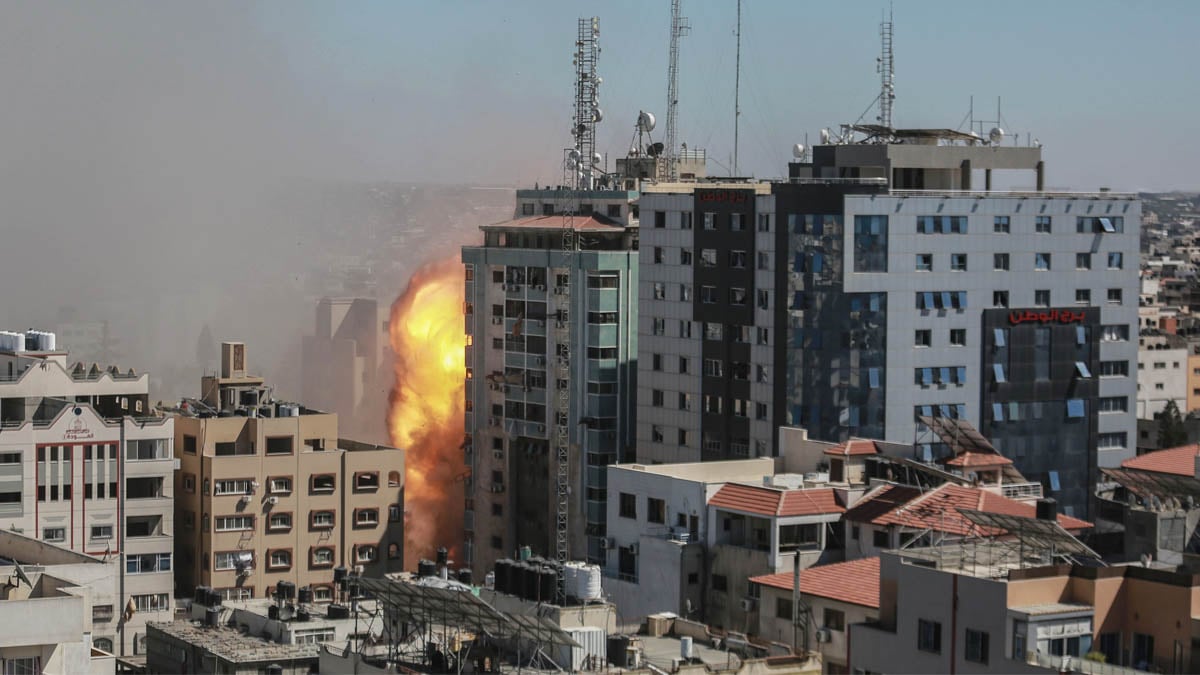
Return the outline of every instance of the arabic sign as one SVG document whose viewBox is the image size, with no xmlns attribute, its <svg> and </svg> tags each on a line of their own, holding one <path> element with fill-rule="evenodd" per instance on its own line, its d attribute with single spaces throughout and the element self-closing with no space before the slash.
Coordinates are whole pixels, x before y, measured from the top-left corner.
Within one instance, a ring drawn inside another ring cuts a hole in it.
<svg viewBox="0 0 1200 675">
<path fill-rule="evenodd" d="M 710 190 L 706 191 L 697 191 L 697 197 L 700 202 L 715 202 L 737 204 L 745 203 L 748 199 L 749 191 L 735 190 Z"/>
<path fill-rule="evenodd" d="M 1033 323 L 1046 324 L 1053 323 L 1062 324 L 1085 323 L 1085 310 L 1075 311 L 1064 309 L 1051 309 L 1049 310 L 1016 310 L 1009 313 L 1008 319 L 1009 325 L 1016 325 L 1024 323 Z"/>
<path fill-rule="evenodd" d="M 63 434 L 63 439 L 69 441 L 86 440 L 94 438 L 94 434 L 84 423 L 80 417 L 76 417 L 70 424 Z"/>
</svg>

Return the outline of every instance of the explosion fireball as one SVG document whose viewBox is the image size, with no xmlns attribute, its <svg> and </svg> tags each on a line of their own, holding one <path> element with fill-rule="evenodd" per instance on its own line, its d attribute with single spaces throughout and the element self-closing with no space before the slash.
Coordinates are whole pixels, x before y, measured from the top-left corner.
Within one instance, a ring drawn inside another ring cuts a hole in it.
<svg viewBox="0 0 1200 675">
<path fill-rule="evenodd" d="M 464 432 L 465 335 L 462 308 L 464 300 L 463 268 L 457 257 L 424 265 L 413 274 L 406 289 L 392 305 L 389 324 L 390 342 L 394 356 L 395 379 L 389 402 L 388 427 L 393 446 L 406 450 L 405 507 L 405 565 L 411 570 L 420 558 L 433 558 L 436 547 L 445 546 L 458 561 L 463 533 L 465 464 L 461 448 Z"/>
</svg>

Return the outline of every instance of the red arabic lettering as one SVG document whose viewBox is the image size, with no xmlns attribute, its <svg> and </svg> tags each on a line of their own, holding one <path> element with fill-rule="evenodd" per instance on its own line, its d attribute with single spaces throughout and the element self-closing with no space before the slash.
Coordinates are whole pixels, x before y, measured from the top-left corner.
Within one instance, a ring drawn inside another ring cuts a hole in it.
<svg viewBox="0 0 1200 675">
<path fill-rule="evenodd" d="M 1012 325 L 1018 325 L 1024 323 L 1037 323 L 1041 324 L 1054 323 L 1063 324 L 1084 323 L 1087 314 L 1083 311 L 1078 312 L 1067 309 L 1052 309 L 1047 311 L 1025 310 L 1015 310 L 1009 313 L 1008 322 Z"/>
</svg>

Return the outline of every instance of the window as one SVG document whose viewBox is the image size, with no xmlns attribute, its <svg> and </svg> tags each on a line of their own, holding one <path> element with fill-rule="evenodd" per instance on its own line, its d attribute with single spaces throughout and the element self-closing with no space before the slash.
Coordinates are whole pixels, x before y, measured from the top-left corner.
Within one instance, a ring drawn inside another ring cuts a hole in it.
<svg viewBox="0 0 1200 675">
<path fill-rule="evenodd" d="M 266 437 L 266 454 L 271 455 L 288 454 L 292 454 L 293 450 L 293 436 L 283 436 L 279 437 Z"/>
<path fill-rule="evenodd" d="M 136 612 L 145 612 L 166 611 L 170 611 L 170 602 L 168 593 L 156 593 L 158 594 L 132 595 L 131 598 Z"/>
<path fill-rule="evenodd" d="M 717 395 L 705 394 L 703 398 L 703 412 L 711 414 L 721 414 L 723 405 L 723 400 L 721 396 Z"/>
<path fill-rule="evenodd" d="M 726 575 L 712 574 L 712 587 L 714 591 L 724 592 L 728 592 L 728 584 Z"/>
<path fill-rule="evenodd" d="M 1034 305 L 1040 307 L 1049 307 L 1051 303 L 1051 293 L 1049 289 L 1041 289 L 1035 290 L 1034 297 Z"/>
<path fill-rule="evenodd" d="M 1049 234 L 1052 232 L 1052 216 L 1040 215 L 1035 217 L 1035 232 Z"/>
<path fill-rule="evenodd" d="M 1102 326 L 1102 341 L 1112 342 L 1119 341 L 1129 341 L 1129 326 L 1124 324 L 1117 324 L 1115 325 L 1106 325 Z"/>
<path fill-rule="evenodd" d="M 1076 289 L 1075 294 L 1075 304 L 1090 305 L 1091 297 L 1090 289 Z"/>
<path fill-rule="evenodd" d="M 146 554 L 126 554 L 126 574 L 137 574 L 161 572 L 167 572 L 171 571 L 171 553 L 150 553 Z"/>
<path fill-rule="evenodd" d="M 652 321 L 652 334 L 656 336 L 661 336 L 665 335 L 665 319 L 661 318 L 654 318 Z"/>
<path fill-rule="evenodd" d="M 1107 304 L 1122 304 L 1122 289 L 1118 288 L 1111 288 L 1107 290 Z"/>
<path fill-rule="evenodd" d="M 714 341 L 721 341 L 723 338 L 723 324 L 707 322 L 704 325 L 705 340 Z"/>
<path fill-rule="evenodd" d="M 887 264 L 888 218 L 884 215 L 861 215 L 854 218 L 853 268 L 854 272 L 875 273 L 887 272 Z"/>
<path fill-rule="evenodd" d="M 704 359 L 703 364 L 704 364 L 703 375 L 711 377 L 722 377 L 723 363 L 720 359 Z"/>
<path fill-rule="evenodd" d="M 707 304 L 713 304 L 717 302 L 716 286 L 703 285 L 701 288 L 701 302 Z"/>
<path fill-rule="evenodd" d="M 765 328 L 756 328 L 757 340 L 757 344 L 762 345 L 769 345 L 769 329 Z"/>
<path fill-rule="evenodd" d="M 652 287 L 653 299 L 658 300 L 662 300 L 666 298 L 665 283 L 663 282 L 654 282 Z"/>
<path fill-rule="evenodd" d="M 292 481 L 291 477 L 271 477 L 268 482 L 269 490 L 272 494 L 279 494 L 290 493 L 292 490 Z"/>
<path fill-rule="evenodd" d="M 354 485 L 356 491 L 364 491 L 375 490 L 379 488 L 379 473 L 374 471 L 369 472 L 359 472 L 354 475 Z"/>
<path fill-rule="evenodd" d="M 169 445 L 167 439 L 143 439 L 126 442 L 126 460 L 131 461 L 165 459 L 171 458 Z"/>
<path fill-rule="evenodd" d="M 914 346 L 917 347 L 931 347 L 931 330 L 927 329 L 919 329 L 915 331 Z"/>
<path fill-rule="evenodd" d="M 623 518 L 636 519 L 636 495 L 621 492 L 619 495 L 619 516 Z"/>
<path fill-rule="evenodd" d="M 332 566 L 334 563 L 334 552 L 332 548 L 328 547 L 317 547 L 312 550 L 311 563 L 312 567 L 319 567 Z"/>
<path fill-rule="evenodd" d="M 1035 270 L 1042 271 L 1049 271 L 1051 268 L 1051 261 L 1052 257 L 1050 253 L 1046 252 L 1035 253 Z"/>
<path fill-rule="evenodd" d="M 1077 233 L 1119 233 L 1123 232 L 1123 217 L 1077 217 Z"/>
<path fill-rule="evenodd" d="M 1107 265 L 1108 269 L 1123 269 L 1123 254 L 1120 252 L 1109 252 L 1107 256 Z"/>
<path fill-rule="evenodd" d="M 679 373 L 684 374 L 689 373 L 689 365 L 688 358 L 681 356 L 679 359 Z"/>
<path fill-rule="evenodd" d="M 691 284 L 680 284 L 680 289 L 679 300 L 685 302 L 690 302 L 692 299 L 692 288 Z M 611 322 L 616 324 L 616 321 Z"/>
<path fill-rule="evenodd" d="M 967 271 L 967 253 L 951 253 L 951 261 L 950 265 L 951 271 Z"/>
<path fill-rule="evenodd" d="M 292 555 L 290 549 L 277 549 L 268 551 L 268 568 L 274 570 L 290 568 L 292 564 Z"/>
<path fill-rule="evenodd" d="M 661 229 L 666 227 L 666 213 L 663 211 L 656 211 L 654 214 L 654 228 Z"/>
<path fill-rule="evenodd" d="M 1010 216 L 994 216 L 994 232 L 1006 234 L 1010 233 Z"/>
<path fill-rule="evenodd" d="M 950 329 L 949 334 L 949 341 L 951 346 L 966 346 L 966 336 L 967 332 L 966 329 Z"/>
<path fill-rule="evenodd" d="M 655 407 L 663 407 L 664 403 L 664 399 L 665 393 L 661 390 L 656 389 L 652 391 L 652 401 L 651 405 Z"/>
<path fill-rule="evenodd" d="M 706 230 L 716 230 L 715 219 L 715 212 L 705 212 L 703 215 L 703 228 Z"/>
<path fill-rule="evenodd" d="M 770 308 L 770 292 L 765 289 L 759 289 L 757 292 L 757 308 L 766 310 Z"/>
<path fill-rule="evenodd" d="M 1124 361 L 1102 361 L 1100 364 L 1099 373 L 1101 377 L 1117 377 L 1128 376 L 1129 368 L 1128 362 Z"/>
<path fill-rule="evenodd" d="M 917 648 L 922 651 L 937 653 L 941 652 L 941 623 L 919 618 L 918 623 L 918 643 Z"/>
<path fill-rule="evenodd" d="M 334 511 L 326 510 L 314 511 L 310 513 L 310 525 L 311 529 L 330 529 L 334 527 L 335 515 Z"/>
<path fill-rule="evenodd" d="M 873 546 L 877 548 L 890 548 L 890 543 L 888 533 L 886 530 L 873 530 Z"/>
<path fill-rule="evenodd" d="M 314 493 L 332 493 L 335 489 L 335 476 L 332 474 L 319 474 L 311 476 L 310 487 L 310 491 Z"/>
<path fill-rule="evenodd" d="M 658 425 L 651 425 L 651 441 L 656 443 L 660 443 L 664 442 L 664 433 L 662 427 Z"/>
<path fill-rule="evenodd" d="M 965 660 L 982 664 L 988 663 L 989 634 L 987 632 L 979 631 L 968 628 L 965 635 Z"/>
<path fill-rule="evenodd" d="M 995 253 L 993 257 L 994 261 L 994 270 L 999 271 L 1005 271 L 1009 270 L 1010 264 L 1010 258 L 1008 253 Z"/>
<path fill-rule="evenodd" d="M 729 267 L 736 269 L 744 269 L 746 265 L 746 252 L 739 250 L 731 250 L 728 257 Z"/>
<path fill-rule="evenodd" d="M 693 229 L 692 226 L 693 216 L 692 212 L 688 212 L 684 211 L 686 212 L 681 212 L 680 225 L 681 229 L 685 230 L 689 230 Z"/>
<path fill-rule="evenodd" d="M 932 259 L 932 254 L 928 253 L 920 253 L 916 255 L 916 265 L 915 267 L 916 271 L 932 271 L 933 264 Z"/>
<path fill-rule="evenodd" d="M 717 251 L 714 249 L 702 249 L 701 254 L 701 266 L 708 267 L 713 267 L 717 266 Z"/>
<path fill-rule="evenodd" d="M 688 430 L 682 428 L 677 430 L 677 444 L 681 446 L 686 446 L 688 443 Z"/>
<path fill-rule="evenodd" d="M 662 371 L 662 355 L 657 353 L 652 355 L 652 370 L 657 371 Z"/>
<path fill-rule="evenodd" d="M 1128 401 L 1128 397 L 1102 397 L 1098 400 L 1099 412 L 1104 413 L 1123 412 L 1127 412 Z"/>
<path fill-rule="evenodd" d="M 967 216 L 917 216 L 917 232 L 921 234 L 967 234 Z"/>
<path fill-rule="evenodd" d="M 196 454 L 197 450 L 197 438 L 193 435 L 183 435 L 183 449 L 186 454 Z"/>
<path fill-rule="evenodd" d="M 10 657 L 5 660 L 5 668 L 4 675 L 37 675 L 42 672 L 39 657 L 34 657 Z"/>
<path fill-rule="evenodd" d="M 250 531 L 254 529 L 254 517 L 251 515 L 234 515 L 230 516 L 217 516 L 215 519 L 215 531 L 219 532 L 240 531 Z"/>
<path fill-rule="evenodd" d="M 845 619 L 844 612 L 833 608 L 825 607 L 823 617 L 823 626 L 831 630 L 838 631 L 844 631 L 845 627 Z"/>
<path fill-rule="evenodd" d="M 742 306 L 746 304 L 747 292 L 745 288 L 730 288 L 729 293 L 729 304 L 737 306 Z"/>
<path fill-rule="evenodd" d="M 292 528 L 292 513 L 274 513 L 269 516 L 268 525 L 268 530 L 272 532 L 287 531 Z"/>
<path fill-rule="evenodd" d="M 1109 432 L 1099 434 L 1098 439 L 1098 448 L 1103 450 L 1124 449 L 1127 445 L 1127 432 Z"/>
<path fill-rule="evenodd" d="M 113 525 L 98 525 L 96 526 L 91 526 L 90 531 L 90 539 L 113 539 Z"/>
<path fill-rule="evenodd" d="M 647 499 L 647 518 L 648 522 L 662 524 L 666 522 L 665 500 L 649 497 Z"/>
<path fill-rule="evenodd" d="M 253 481 L 250 479 L 232 479 L 228 480 L 217 480 L 214 484 L 214 496 L 237 495 L 246 495 L 253 494 Z"/>
<path fill-rule="evenodd" d="M 50 542 L 60 542 L 65 541 L 65 528 L 53 527 L 55 528 L 43 528 L 43 533 L 42 540 Z"/>
<path fill-rule="evenodd" d="M 678 408 L 681 410 L 692 410 L 692 394 L 684 392 L 678 392 Z"/>
<path fill-rule="evenodd" d="M 777 618 L 790 620 L 793 619 L 793 604 L 790 597 L 782 596 L 776 596 L 776 602 L 775 615 Z"/>
<path fill-rule="evenodd" d="M 1091 253 L 1076 253 L 1076 269 L 1085 270 L 1091 270 Z"/>
<path fill-rule="evenodd" d="M 357 527 L 373 527 L 379 524 L 379 510 L 376 508 L 363 508 L 354 510 L 354 522 Z"/>
<path fill-rule="evenodd" d="M 1008 291 L 993 291 L 993 297 L 992 306 L 998 308 L 1007 308 L 1009 305 L 1009 296 Z"/>
<path fill-rule="evenodd" d="M 377 546 L 359 544 L 355 550 L 355 558 L 356 562 L 372 562 L 378 560 L 378 550 Z"/>
<path fill-rule="evenodd" d="M 692 263 L 692 253 L 691 249 L 687 248 L 682 248 L 680 251 L 680 264 L 683 265 L 690 266 Z"/>
</svg>

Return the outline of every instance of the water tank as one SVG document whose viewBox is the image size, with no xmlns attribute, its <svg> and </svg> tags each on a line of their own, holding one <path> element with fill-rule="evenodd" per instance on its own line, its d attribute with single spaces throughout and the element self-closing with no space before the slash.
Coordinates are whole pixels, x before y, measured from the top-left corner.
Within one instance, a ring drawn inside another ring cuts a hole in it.
<svg viewBox="0 0 1200 675">
<path fill-rule="evenodd" d="M 445 547 L 439 547 L 436 551 L 436 564 L 440 567 L 446 566 L 448 563 L 448 549 Z"/>
<path fill-rule="evenodd" d="M 296 587 L 293 582 L 285 581 L 279 581 L 276 586 L 276 592 L 281 598 L 292 599 L 295 597 Z"/>
<path fill-rule="evenodd" d="M 311 603 L 314 601 L 314 597 L 312 588 L 307 586 L 299 589 L 298 592 L 298 601 L 301 603 Z"/>
<path fill-rule="evenodd" d="M 457 580 L 461 583 L 465 584 L 470 585 L 472 581 L 472 573 L 470 568 L 460 568 L 457 572 Z"/>
<path fill-rule="evenodd" d="M 310 620 L 311 615 L 308 609 L 302 607 L 297 610 L 295 616 L 295 620 L 299 622 L 305 622 Z"/>
<path fill-rule="evenodd" d="M 343 582 L 347 575 L 347 568 L 343 566 L 339 566 L 334 568 L 333 573 L 333 577 L 334 583 L 339 584 Z"/>
<path fill-rule="evenodd" d="M 682 636 L 680 639 L 680 658 L 690 661 L 693 653 L 693 638 L 690 636 Z"/>
<path fill-rule="evenodd" d="M 207 605 L 210 587 L 204 586 L 197 586 L 194 591 L 193 602 L 198 605 L 202 606 Z"/>
<path fill-rule="evenodd" d="M 512 561 L 506 558 L 497 560 L 494 566 L 493 572 L 494 578 L 494 590 L 500 593 L 510 593 L 510 575 L 512 567 Z"/>
<path fill-rule="evenodd" d="M 222 606 L 222 597 L 220 592 L 212 589 L 210 589 L 208 593 L 208 598 L 205 604 L 210 607 L 218 607 Z"/>
<path fill-rule="evenodd" d="M 527 545 L 525 546 L 521 546 L 519 550 L 519 556 L 520 560 L 524 561 L 528 561 L 532 556 L 532 552 L 530 547 Z"/>
<path fill-rule="evenodd" d="M 268 618 L 272 620 L 279 620 L 279 606 L 272 604 L 268 606 L 267 613 Z"/>
<path fill-rule="evenodd" d="M 576 561 L 571 561 L 564 564 L 563 575 L 564 590 L 567 597 L 572 598 L 578 597 L 577 595 L 578 577 L 582 568 L 584 563 Z"/>
<path fill-rule="evenodd" d="M 537 589 L 537 578 L 535 569 L 527 563 L 521 562 L 514 566 L 518 583 L 513 584 L 513 595 L 517 595 L 523 599 L 536 601 Z"/>
<path fill-rule="evenodd" d="M 602 576 L 601 569 L 598 565 L 592 564 L 586 564 L 580 569 L 575 589 L 574 596 L 583 601 L 593 601 L 601 599 L 602 595 L 602 591 L 601 580 Z"/>
<path fill-rule="evenodd" d="M 1043 520 L 1056 521 L 1057 517 L 1057 501 L 1052 498 L 1042 498 L 1037 500 L 1036 505 L 1036 519 Z"/>
<path fill-rule="evenodd" d="M 432 577 L 437 576 L 437 567 L 435 563 L 427 559 L 421 559 L 418 563 L 418 577 Z"/>
<path fill-rule="evenodd" d="M 484 588 L 491 590 L 495 590 L 495 580 L 496 576 L 494 571 L 486 574 L 484 578 Z"/>
<path fill-rule="evenodd" d="M 205 613 L 205 625 L 211 627 L 216 627 L 219 623 L 219 610 L 215 608 L 208 608 Z"/>
<path fill-rule="evenodd" d="M 552 566 L 545 566 L 540 569 L 539 600 L 543 602 L 554 602 L 556 598 L 558 587 L 558 573 Z"/>
<path fill-rule="evenodd" d="M 327 606 L 327 617 L 330 619 L 345 619 L 350 617 L 349 607 L 341 604 L 333 603 Z"/>
<path fill-rule="evenodd" d="M 13 351 L 18 352 L 26 351 L 26 338 L 24 334 L 17 333 L 13 333 L 13 343 L 14 341 Z"/>
</svg>

